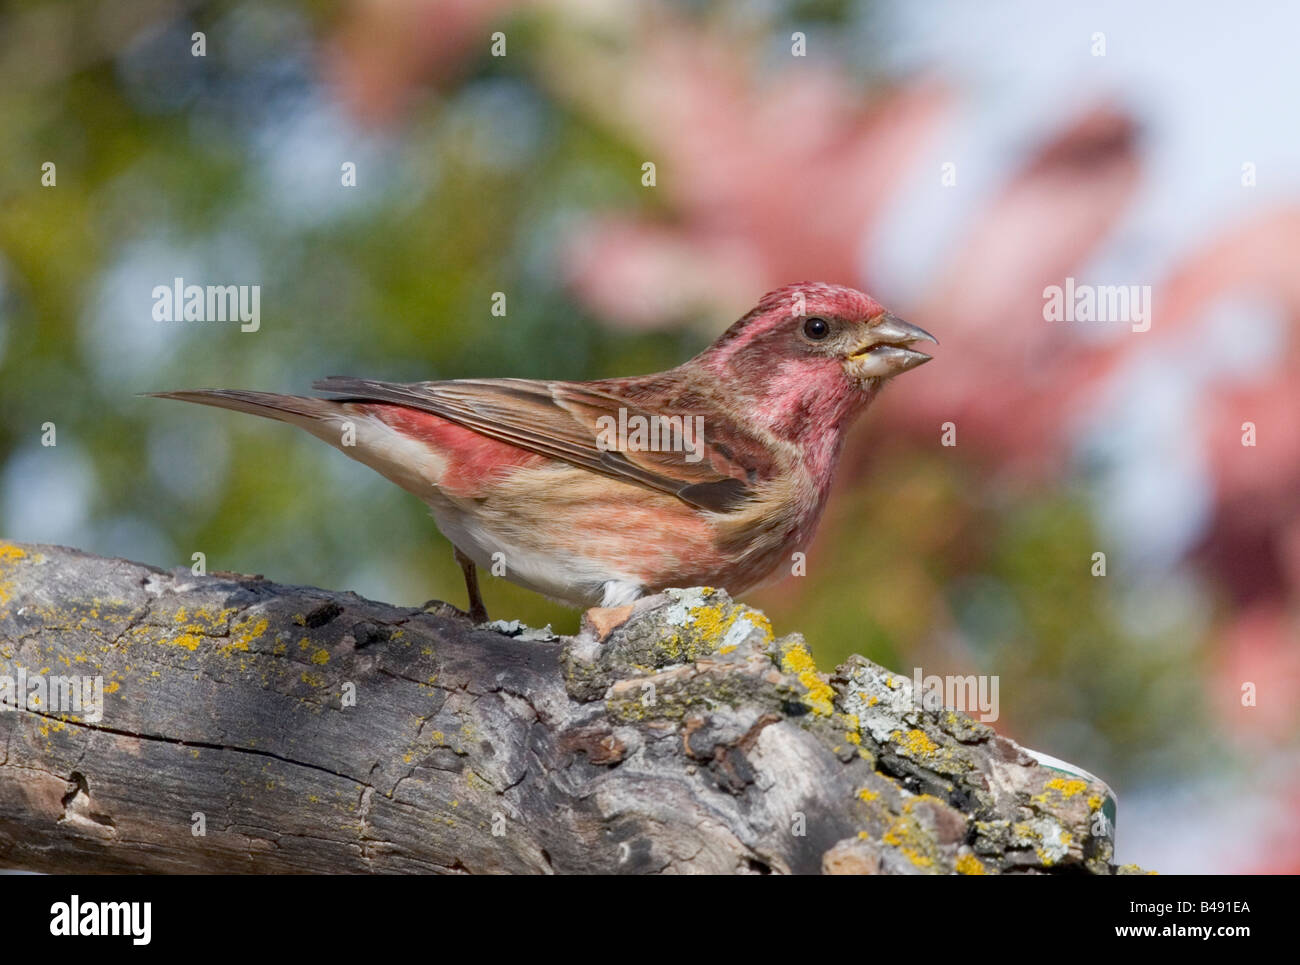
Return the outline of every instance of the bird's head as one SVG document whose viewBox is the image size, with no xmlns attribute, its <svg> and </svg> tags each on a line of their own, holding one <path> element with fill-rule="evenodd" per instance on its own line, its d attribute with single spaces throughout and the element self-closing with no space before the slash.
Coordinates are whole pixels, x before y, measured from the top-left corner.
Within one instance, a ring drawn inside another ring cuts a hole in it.
<svg viewBox="0 0 1300 965">
<path fill-rule="evenodd" d="M 738 321 L 697 360 L 757 403 L 772 407 L 778 412 L 840 422 L 872 397 L 884 381 L 931 360 L 931 356 L 911 347 L 921 341 L 938 342 L 930 333 L 891 314 L 869 296 L 855 289 L 821 283 L 801 283 L 780 288 L 765 295 L 756 307 Z"/>
</svg>

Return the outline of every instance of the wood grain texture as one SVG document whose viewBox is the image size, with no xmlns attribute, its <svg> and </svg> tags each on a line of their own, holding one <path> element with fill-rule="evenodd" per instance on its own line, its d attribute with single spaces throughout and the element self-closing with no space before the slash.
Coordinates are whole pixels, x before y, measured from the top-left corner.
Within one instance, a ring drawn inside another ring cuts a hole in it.
<svg viewBox="0 0 1300 965">
<path fill-rule="evenodd" d="M 417 610 L 235 574 L 193 576 L 54 547 L 0 543 L 0 678 L 84 675 L 104 681 L 102 715 L 16 699 L 0 713 L 0 867 L 56 872 L 884 873 L 1113 872 L 1110 834 L 1093 834 L 1103 785 L 1063 780 L 986 727 L 961 714 L 923 712 L 911 704 L 910 681 L 856 656 L 829 677 L 818 675 L 799 636 L 774 639 L 766 617 L 715 590 L 674 590 L 617 610 L 591 612 L 574 638 L 500 624 L 477 628 L 450 605 Z"/>
</svg>

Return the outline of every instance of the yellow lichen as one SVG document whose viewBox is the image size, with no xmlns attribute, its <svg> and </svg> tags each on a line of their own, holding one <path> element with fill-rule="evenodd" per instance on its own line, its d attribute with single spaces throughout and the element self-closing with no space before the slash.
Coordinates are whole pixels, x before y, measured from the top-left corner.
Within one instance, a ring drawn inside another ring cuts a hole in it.
<svg viewBox="0 0 1300 965">
<path fill-rule="evenodd" d="M 904 734 L 900 731 L 894 731 L 890 739 L 899 744 L 911 757 L 919 757 L 933 753 L 939 749 L 939 745 L 934 742 L 921 729 L 913 729 Z"/>
<path fill-rule="evenodd" d="M 1046 782 L 1045 788 L 1056 790 L 1065 798 L 1069 798 L 1083 792 L 1087 787 L 1087 783 L 1082 780 L 1057 777 Z"/>
<path fill-rule="evenodd" d="M 895 847 L 919 868 L 930 868 L 934 863 L 934 858 L 920 850 L 929 843 L 925 834 L 916 819 L 910 816 L 904 816 L 896 819 L 883 837 L 884 842 Z"/>
<path fill-rule="evenodd" d="M 250 618 L 227 628 L 228 621 L 239 610 L 235 606 L 216 610 L 207 606 L 196 607 L 192 611 L 182 606 L 177 609 L 171 618 L 181 632 L 171 639 L 159 639 L 159 643 L 174 645 L 193 652 L 201 645 L 205 637 L 215 638 L 228 637 L 227 641 L 219 647 L 219 652 L 226 656 L 236 651 L 246 651 L 250 649 L 250 643 L 266 630 L 268 622 L 265 618 L 257 619 Z M 139 626 L 131 633 L 136 639 L 149 637 L 151 631 L 148 626 Z"/>
<path fill-rule="evenodd" d="M 728 627 L 730 622 L 726 619 L 727 613 L 723 607 L 716 605 L 701 605 L 689 609 L 689 621 L 707 641 L 719 639 Z"/>
<path fill-rule="evenodd" d="M 15 561 L 27 558 L 28 553 L 20 547 L 9 543 L 0 543 L 0 561 Z"/>
<path fill-rule="evenodd" d="M 1032 797 L 1033 801 L 1044 805 L 1048 804 L 1048 791 L 1055 791 L 1065 800 L 1083 792 L 1088 786 L 1085 781 L 1060 777 L 1055 777 L 1050 779 L 1045 783 L 1043 792 Z"/>
<path fill-rule="evenodd" d="M 709 652 L 729 653 L 737 649 L 738 643 L 726 643 L 739 623 L 747 624 L 750 629 L 745 636 L 754 630 L 762 632 L 762 644 L 766 645 L 775 638 L 770 622 L 764 614 L 747 606 L 704 602 L 690 607 L 682 624 L 682 631 L 666 635 L 658 641 L 658 649 L 673 662 L 693 661 Z M 706 596 L 713 591 L 705 590 Z"/>
<path fill-rule="evenodd" d="M 0 571 L 6 570 L 19 561 L 27 558 L 28 554 L 20 547 L 7 543 L 0 543 Z M 8 603 L 13 591 L 13 585 L 11 581 L 0 581 L 0 603 Z"/>
<path fill-rule="evenodd" d="M 226 652 L 250 650 L 251 644 L 265 634 L 269 625 L 268 619 L 264 617 L 258 618 L 251 617 L 234 624 L 231 628 L 231 642 L 221 649 Z"/>
<path fill-rule="evenodd" d="M 1041 839 L 1040 833 L 1026 822 L 1017 822 L 1012 825 L 1013 839 L 1016 843 L 1022 845 L 1028 841 L 1032 841 Z"/>
<path fill-rule="evenodd" d="M 987 874 L 984 866 L 980 860 L 972 854 L 967 853 L 960 856 L 955 863 L 955 869 L 959 874 L 968 875 L 983 875 Z"/>
<path fill-rule="evenodd" d="M 933 795 L 927 793 L 923 793 L 909 798 L 903 805 L 903 811 L 910 814 L 917 805 L 928 802 L 932 804 L 942 807 L 946 806 L 945 802 Z"/>
<path fill-rule="evenodd" d="M 855 714 L 851 713 L 845 713 L 841 715 L 843 722 L 846 727 L 845 738 L 848 742 L 856 746 L 860 747 L 862 742 L 861 733 L 861 726 L 859 717 Z"/>
<path fill-rule="evenodd" d="M 833 710 L 834 691 L 816 670 L 815 662 L 803 644 L 796 642 L 784 649 L 781 659 L 781 667 L 785 672 L 794 674 L 807 692 L 803 697 L 804 704 L 818 715 L 829 716 Z"/>
<path fill-rule="evenodd" d="M 326 649 L 322 648 L 313 653 L 311 660 L 312 664 L 323 665 L 329 662 L 330 657 L 329 653 Z"/>
</svg>

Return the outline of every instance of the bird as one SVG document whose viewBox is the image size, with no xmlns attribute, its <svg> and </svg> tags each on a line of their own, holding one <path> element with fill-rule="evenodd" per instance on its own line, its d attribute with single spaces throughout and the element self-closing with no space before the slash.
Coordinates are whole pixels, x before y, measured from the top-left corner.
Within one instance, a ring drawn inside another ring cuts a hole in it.
<svg viewBox="0 0 1300 965">
<path fill-rule="evenodd" d="M 583 381 L 483 378 L 398 383 L 339 375 L 313 382 L 314 397 L 232 389 L 197 389 L 144 394 L 234 410 L 297 425 L 425 501 L 464 575 L 471 621 L 488 621 L 476 573 L 482 567 L 570 607 L 617 607 L 672 587 L 713 586 L 737 595 L 774 580 L 810 542 L 826 504 L 847 429 L 892 378 L 933 359 L 913 346 L 938 339 L 894 315 L 864 292 L 840 285 L 806 282 L 773 289 L 700 354 L 674 368 L 654 374 Z"/>
</svg>

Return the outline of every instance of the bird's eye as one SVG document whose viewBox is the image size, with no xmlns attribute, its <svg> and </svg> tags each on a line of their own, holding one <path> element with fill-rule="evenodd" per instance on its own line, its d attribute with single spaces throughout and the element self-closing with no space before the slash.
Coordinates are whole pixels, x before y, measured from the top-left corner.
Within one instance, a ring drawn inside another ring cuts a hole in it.
<svg viewBox="0 0 1300 965">
<path fill-rule="evenodd" d="M 811 340 L 824 340 L 830 333 L 830 325 L 825 319 L 818 317 L 810 317 L 805 322 L 803 328 L 804 335 Z"/>
</svg>

